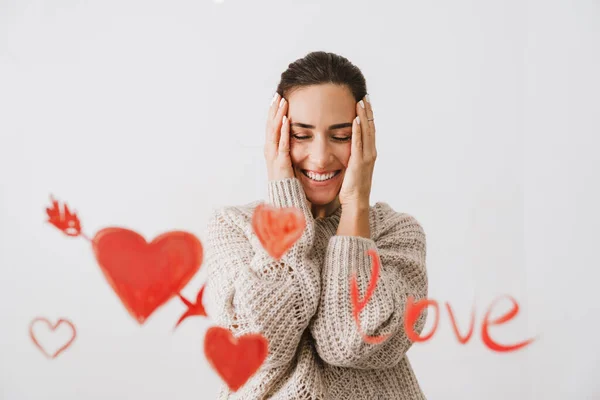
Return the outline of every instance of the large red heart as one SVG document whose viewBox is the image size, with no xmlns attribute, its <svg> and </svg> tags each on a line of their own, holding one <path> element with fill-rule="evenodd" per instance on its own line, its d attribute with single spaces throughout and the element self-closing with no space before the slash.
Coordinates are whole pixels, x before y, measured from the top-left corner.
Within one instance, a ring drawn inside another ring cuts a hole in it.
<svg viewBox="0 0 600 400">
<path fill-rule="evenodd" d="M 248 334 L 235 338 L 229 330 L 221 327 L 210 327 L 205 334 L 204 347 L 205 355 L 210 364 L 226 383 L 231 390 L 235 392 L 249 380 L 258 370 L 268 355 L 268 340 L 263 336 L 259 334 Z"/>
<path fill-rule="evenodd" d="M 141 324 L 158 308 L 174 296 L 184 287 L 200 268 L 203 257 L 203 249 L 200 241 L 192 234 L 180 231 L 174 231 L 162 234 L 149 243 L 139 234 L 131 230 L 114 227 L 103 229 L 96 234 L 92 242 L 96 258 L 104 275 L 130 314 Z"/>
<path fill-rule="evenodd" d="M 263 203 L 258 205 L 253 213 L 252 222 L 253 228 L 260 242 L 267 252 L 274 258 L 278 260 L 292 247 L 297 240 L 301 237 L 306 225 L 306 220 L 301 210 L 297 207 L 275 208 Z"/>
<path fill-rule="evenodd" d="M 59 319 L 53 326 L 46 318 L 38 317 L 33 320 L 30 324 L 29 331 L 30 337 L 38 349 L 43 353 L 49 358 L 54 359 L 61 353 L 69 347 L 76 338 L 76 329 L 74 325 L 69 321 L 64 319 Z M 62 346 L 58 348 L 55 352 L 51 354 L 47 352 L 45 348 L 40 343 L 34 331 L 34 326 L 41 322 L 45 323 L 50 330 L 55 333 L 59 325 L 64 324 L 68 326 L 71 331 L 71 335 Z"/>
</svg>

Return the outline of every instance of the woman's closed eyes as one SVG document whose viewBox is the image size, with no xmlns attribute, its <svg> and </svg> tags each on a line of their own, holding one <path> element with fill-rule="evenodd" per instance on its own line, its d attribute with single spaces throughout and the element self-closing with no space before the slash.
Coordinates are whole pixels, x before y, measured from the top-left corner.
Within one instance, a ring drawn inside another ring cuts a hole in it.
<svg viewBox="0 0 600 400">
<path fill-rule="evenodd" d="M 344 137 L 333 136 L 332 139 L 339 142 L 346 142 L 350 140 L 351 140 L 351 135 L 349 136 L 342 136 Z M 292 133 L 292 137 L 298 140 L 303 140 L 308 139 L 312 136 L 303 136 L 296 134 Z"/>
</svg>

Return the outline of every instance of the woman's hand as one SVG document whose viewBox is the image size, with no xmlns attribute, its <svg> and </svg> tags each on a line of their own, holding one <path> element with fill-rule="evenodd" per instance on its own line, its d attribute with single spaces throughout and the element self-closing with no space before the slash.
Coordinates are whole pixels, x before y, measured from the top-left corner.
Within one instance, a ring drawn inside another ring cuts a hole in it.
<svg viewBox="0 0 600 400">
<path fill-rule="evenodd" d="M 355 207 L 363 210 L 369 208 L 370 195 L 373 171 L 377 154 L 375 143 L 375 126 L 374 121 L 368 121 L 373 118 L 373 112 L 368 95 L 356 105 L 358 117 L 354 120 L 352 128 L 352 140 L 350 160 L 347 168 L 339 195 L 339 199 L 343 208 L 347 209 Z"/>
<path fill-rule="evenodd" d="M 266 128 L 266 138 L 264 152 L 267 165 L 268 181 L 278 180 L 295 176 L 291 161 L 290 152 L 290 134 L 289 121 L 286 116 L 288 108 L 287 101 L 276 93 L 272 101 L 268 114 Z"/>
</svg>

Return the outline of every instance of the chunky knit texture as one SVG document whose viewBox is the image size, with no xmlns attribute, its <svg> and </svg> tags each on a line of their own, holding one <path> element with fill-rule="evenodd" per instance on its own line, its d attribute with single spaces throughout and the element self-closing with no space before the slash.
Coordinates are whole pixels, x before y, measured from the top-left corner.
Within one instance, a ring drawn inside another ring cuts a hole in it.
<svg viewBox="0 0 600 400">
<path fill-rule="evenodd" d="M 312 215 L 300 182 L 296 177 L 269 182 L 267 204 L 278 207 L 298 207 L 304 212 L 307 225 L 301 237 L 278 262 L 264 250 L 253 231 L 251 221 L 254 209 L 260 201 L 237 207 L 230 206 L 215 210 L 209 223 L 205 267 L 208 275 L 205 296 L 208 315 L 217 325 L 230 329 L 236 337 L 249 333 L 261 333 L 269 340 L 269 355 L 259 371 L 237 392 L 230 392 L 223 383 L 218 399 L 299 399 L 353 399 L 358 400 L 425 399 L 405 353 L 412 346 L 404 330 L 404 316 L 407 297 L 411 295 L 417 300 L 427 297 L 426 244 L 424 231 L 416 219 L 408 214 L 395 212 L 389 205 L 380 202 L 370 208 L 371 238 L 335 235 L 342 212 L 341 206 L 329 217 L 316 219 Z M 358 287 L 363 297 L 371 277 L 371 259 L 366 252 L 371 248 L 376 248 L 381 262 L 378 284 L 370 300 L 360 315 L 363 332 L 369 336 L 393 335 L 382 344 L 368 344 L 363 341 L 353 319 L 349 284 L 352 271 L 357 271 Z M 418 334 L 422 331 L 427 315 L 424 311 L 413 328 Z"/>
</svg>

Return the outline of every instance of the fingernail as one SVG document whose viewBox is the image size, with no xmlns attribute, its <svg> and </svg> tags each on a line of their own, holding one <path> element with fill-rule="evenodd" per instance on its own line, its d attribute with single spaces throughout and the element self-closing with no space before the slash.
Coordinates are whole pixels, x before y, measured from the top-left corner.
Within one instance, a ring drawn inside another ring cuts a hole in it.
<svg viewBox="0 0 600 400">
<path fill-rule="evenodd" d="M 363 100 L 360 100 L 359 102 L 360 106 L 364 109 L 365 108 Z"/>
<path fill-rule="evenodd" d="M 280 109 L 283 105 L 285 101 L 286 100 L 282 97 L 279 103 L 279 107 Z"/>
<path fill-rule="evenodd" d="M 356 118 L 357 124 L 361 125 L 360 124 L 360 118 L 358 115 Z"/>
<path fill-rule="evenodd" d="M 366 101 L 369 103 L 371 103 L 369 95 L 367 94 L 365 97 Z"/>
<path fill-rule="evenodd" d="M 285 125 L 287 122 L 287 116 L 284 115 L 283 118 L 283 124 Z"/>
<path fill-rule="evenodd" d="M 276 91 L 270 103 L 271 106 L 277 97 L 278 93 Z"/>
</svg>

